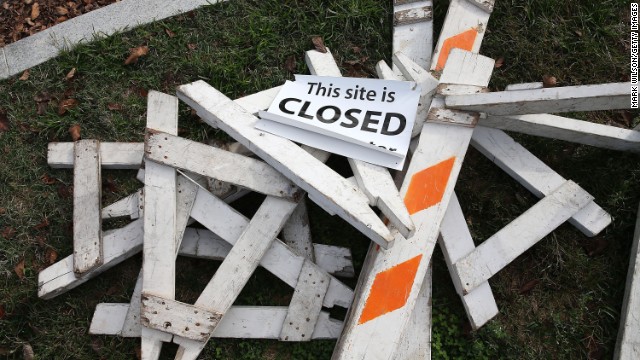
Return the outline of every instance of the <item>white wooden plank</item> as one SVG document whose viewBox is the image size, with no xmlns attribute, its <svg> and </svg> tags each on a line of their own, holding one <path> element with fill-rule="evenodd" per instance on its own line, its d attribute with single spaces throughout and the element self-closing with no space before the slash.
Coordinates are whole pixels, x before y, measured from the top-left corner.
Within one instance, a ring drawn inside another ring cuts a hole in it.
<svg viewBox="0 0 640 360">
<path fill-rule="evenodd" d="M 431 359 L 431 334 L 432 284 L 432 268 L 430 265 L 424 280 L 410 320 L 402 336 L 401 341 L 396 352 L 395 358 L 399 360 Z"/>
<path fill-rule="evenodd" d="M 495 0 L 467 0 L 484 11 L 490 13 L 493 11 L 495 4 Z"/>
<path fill-rule="evenodd" d="M 422 21 L 409 24 L 401 24 L 394 21 L 392 47 L 394 52 L 401 52 L 418 65 L 423 68 L 428 68 L 431 60 L 431 55 L 433 47 L 433 24 L 432 13 Z M 432 0 L 420 1 L 403 4 L 394 3 L 394 15 L 400 12 L 415 9 L 432 8 Z M 394 73 L 401 74 L 398 68 L 394 67 Z"/>
<path fill-rule="evenodd" d="M 102 247 L 102 236 L 101 229 L 102 225 L 101 208 L 101 191 L 102 185 L 100 159 L 99 155 L 100 141 L 87 139 L 75 142 L 74 151 L 74 185 L 73 190 L 74 205 L 73 218 L 73 251 L 74 272 L 79 275 L 87 272 L 101 265 L 104 261 Z"/>
<path fill-rule="evenodd" d="M 100 156 L 102 168 L 109 169 L 137 169 L 141 167 L 143 156 L 143 143 L 123 143 L 101 142 L 100 151 Z M 53 168 L 72 168 L 74 163 L 74 143 L 69 142 L 65 143 L 54 143 L 48 143 L 47 163 Z"/>
<path fill-rule="evenodd" d="M 454 270 L 453 265 L 465 256 L 475 250 L 475 246 L 469 230 L 463 213 L 455 193 L 454 193 L 450 201 L 441 226 L 439 243 L 456 290 L 460 296 L 470 323 L 473 329 L 476 330 L 493 318 L 498 315 L 499 311 L 489 283 L 485 281 L 473 290 L 465 294 L 460 280 Z"/>
<path fill-rule="evenodd" d="M 176 240 L 177 231 L 176 224 L 177 208 L 176 204 L 177 194 L 177 187 L 176 170 L 170 167 L 150 161 L 145 161 L 144 213 L 143 272 L 143 294 L 155 295 L 172 300 L 175 296 L 175 272 Z M 148 93 L 147 110 L 147 128 L 172 134 L 177 135 L 178 98 L 154 91 Z M 157 330 L 143 327 L 141 351 L 143 360 L 152 359 L 157 359 L 160 353 L 163 341 L 167 341 L 172 338 Z"/>
<path fill-rule="evenodd" d="M 148 132 L 145 143 L 145 156 L 149 160 L 175 168 L 187 170 L 198 174 L 243 187 L 266 195 L 286 198 L 292 200 L 299 197 L 301 192 L 294 184 L 268 164 L 252 158 L 161 132 Z"/>
<path fill-rule="evenodd" d="M 640 241 L 640 206 L 638 212 L 638 219 L 636 225 L 630 253 L 630 260 L 628 269 L 627 278 L 621 312 L 621 316 L 617 341 L 613 358 L 618 360 L 631 360 L 640 358 L 640 318 L 637 313 L 640 313 L 640 249 L 639 245 Z"/>
<path fill-rule="evenodd" d="M 360 189 L 368 196 L 370 204 L 378 207 L 381 211 L 398 230 L 406 237 L 410 235 L 414 231 L 415 227 L 393 181 L 388 169 L 362 161 L 352 159 L 348 159 L 351 168 L 354 174 Z M 315 50 L 306 51 L 306 61 L 312 75 L 340 77 L 341 75 L 340 71 L 331 52 L 327 49 L 327 53 L 322 53 Z"/>
<path fill-rule="evenodd" d="M 351 278 L 355 277 L 355 272 L 352 260 L 351 250 L 347 247 L 342 247 L 319 244 L 313 244 L 313 246 L 315 261 L 319 267 L 323 269 L 330 274 L 342 277 Z"/>
<path fill-rule="evenodd" d="M 198 114 L 209 123 L 217 123 L 225 131 L 310 194 L 317 199 L 322 199 L 331 205 L 336 214 L 343 218 L 364 234 L 385 248 L 391 246 L 392 237 L 389 231 L 369 206 L 367 197 L 357 188 L 346 182 L 343 178 L 289 140 L 270 134 L 261 132 L 253 127 L 257 119 L 211 86 L 201 81 L 178 87 L 178 94 L 188 105 L 197 110 Z"/>
<path fill-rule="evenodd" d="M 128 216 L 132 219 L 136 219 L 139 218 L 142 208 L 143 202 L 143 195 L 142 188 L 136 192 L 101 209 L 101 215 L 102 219 L 108 219 Z"/>
<path fill-rule="evenodd" d="M 613 83 L 609 84 L 585 85 L 515 91 L 508 91 L 462 95 L 450 95 L 445 98 L 446 107 L 463 110 L 484 112 L 493 115 L 514 115 L 584 111 L 626 109 L 630 108 L 630 83 Z"/>
<path fill-rule="evenodd" d="M 283 228 L 282 234 L 284 242 L 294 251 L 298 254 L 310 260 L 315 262 L 314 251 L 314 247 L 312 243 L 312 238 L 306 202 L 303 198 L 286 223 Z"/>
<path fill-rule="evenodd" d="M 359 359 L 366 358 L 393 359 L 399 346 L 402 334 L 407 328 L 423 284 L 442 220 L 456 181 L 474 128 L 450 124 L 424 123 L 418 147 L 414 153 L 401 190 L 417 230 L 411 238 L 404 239 L 400 236 L 394 247 L 386 251 L 371 247 L 356 290 L 359 294 L 351 308 L 345 324 L 345 328 L 333 354 L 333 359 Z M 463 53 L 458 54 L 467 58 L 464 64 L 477 70 L 473 77 L 486 78 L 485 73 L 493 71 L 493 66 L 475 66 L 489 63 L 476 54 L 468 57 Z"/>
<path fill-rule="evenodd" d="M 141 303 L 142 285 L 143 275 L 141 270 L 138 276 L 133 293 L 131 297 L 131 301 L 128 305 L 126 314 L 124 318 L 124 322 L 121 327 L 120 335 L 124 337 L 140 337 L 142 325 L 140 320 L 141 310 Z M 98 312 L 97 307 L 94 315 Z M 93 319 L 92 324 L 93 326 Z"/>
<path fill-rule="evenodd" d="M 280 90 L 282 86 L 278 86 L 249 95 L 236 99 L 235 102 L 242 107 L 248 112 L 256 115 L 258 111 L 268 109 L 277 94 Z"/>
<path fill-rule="evenodd" d="M 330 279 L 329 275 L 324 272 L 318 271 L 317 267 L 312 265 L 311 261 L 307 259 L 304 263 L 296 285 L 280 335 L 280 340 L 285 341 L 309 341 L 318 321 L 321 312 L 323 299 L 327 291 L 329 285 Z"/>
<path fill-rule="evenodd" d="M 509 84 L 505 87 L 505 91 L 530 90 L 533 89 L 539 89 L 544 87 L 544 84 L 541 82 L 532 82 L 530 83 Z"/>
<path fill-rule="evenodd" d="M 528 115 L 498 116 L 490 116 L 480 120 L 479 124 L 486 127 L 494 128 L 567 141 L 614 150 L 640 152 L 640 132 L 632 130 L 615 127 L 548 114 L 532 114 Z"/>
<path fill-rule="evenodd" d="M 278 339 L 287 311 L 287 307 L 269 306 L 232 306 L 213 333 L 212 337 L 217 338 L 273 339 Z M 106 303 L 97 305 L 92 321 L 90 333 L 94 335 L 118 335 L 125 315 L 129 309 L 129 304 L 116 304 Z M 342 329 L 342 322 L 331 318 L 327 312 L 321 312 L 320 316 L 312 335 L 311 339 L 334 339 L 338 337 Z M 141 333 L 136 334 L 121 335 L 125 337 L 139 337 Z"/>
<path fill-rule="evenodd" d="M 524 252 L 563 223 L 592 200 L 591 196 L 575 183 L 569 180 L 554 192 L 544 198 L 524 213 L 484 242 L 473 251 L 454 264 L 454 270 L 461 282 L 463 293 L 467 293 L 486 281 Z"/>
<path fill-rule="evenodd" d="M 234 244 L 249 222 L 245 217 L 223 202 L 203 189 L 199 189 L 191 214 L 193 218 L 205 227 L 229 243 Z M 275 240 L 269 250 L 262 259 L 259 264 L 290 286 L 295 288 L 305 258 L 295 253 L 280 240 Z M 326 307 L 332 307 L 336 305 L 347 308 L 349 307 L 353 298 L 353 291 L 332 276 L 328 291 L 322 304 Z"/>
<path fill-rule="evenodd" d="M 565 183 L 566 179 L 554 171 L 503 131 L 478 126 L 474 132 L 471 142 L 473 146 L 508 174 L 539 198 L 549 195 Z M 595 236 L 610 224 L 612 220 L 610 215 L 592 200 L 588 205 L 572 216 L 569 222 L 587 236 Z"/>
</svg>

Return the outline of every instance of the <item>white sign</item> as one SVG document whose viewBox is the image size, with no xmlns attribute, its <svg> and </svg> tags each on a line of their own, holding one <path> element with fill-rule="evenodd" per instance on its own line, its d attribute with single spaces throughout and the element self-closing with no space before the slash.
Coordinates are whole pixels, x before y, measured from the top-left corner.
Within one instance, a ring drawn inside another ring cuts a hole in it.
<svg viewBox="0 0 640 360">
<path fill-rule="evenodd" d="M 268 110 L 259 112 L 261 120 L 257 122 L 256 128 L 314 147 L 330 152 L 395 169 L 401 170 L 408 149 L 420 94 L 420 88 L 413 82 L 394 81 L 373 79 L 296 75 L 296 82 L 287 81 L 276 97 Z"/>
</svg>

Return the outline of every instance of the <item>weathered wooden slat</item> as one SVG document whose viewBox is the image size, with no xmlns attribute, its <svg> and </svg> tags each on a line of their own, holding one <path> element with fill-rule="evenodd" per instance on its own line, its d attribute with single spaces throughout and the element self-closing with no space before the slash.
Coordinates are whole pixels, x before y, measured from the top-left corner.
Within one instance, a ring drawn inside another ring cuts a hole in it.
<svg viewBox="0 0 640 360">
<path fill-rule="evenodd" d="M 432 270 L 430 265 L 424 280 L 409 322 L 403 333 L 395 355 L 395 359 L 400 360 L 431 359 L 431 331 L 432 325 L 431 316 L 432 310 Z"/>
<path fill-rule="evenodd" d="M 137 169 L 141 167 L 143 156 L 143 143 L 121 143 L 101 142 L 100 147 L 100 156 L 102 168 L 109 169 Z M 48 143 L 48 148 L 47 163 L 53 168 L 72 168 L 74 163 L 74 143 L 69 142 L 65 143 L 54 143 Z"/>
<path fill-rule="evenodd" d="M 299 188 L 268 164 L 255 159 L 161 132 L 148 132 L 145 143 L 145 156 L 149 160 L 175 168 L 182 169 L 232 184 L 241 186 L 266 195 L 286 198 L 292 200 L 301 196 Z"/>
<path fill-rule="evenodd" d="M 131 299 L 132 299 L 127 310 L 121 329 L 120 335 L 124 337 L 140 337 L 142 325 L 140 317 L 141 313 L 141 303 L 142 285 L 143 275 L 141 270 L 138 276 Z M 98 312 L 97 307 L 94 315 Z M 93 326 L 93 319 L 92 324 Z"/>
<path fill-rule="evenodd" d="M 433 47 L 433 23 L 432 16 L 424 18 L 424 21 L 411 24 L 394 24 L 393 31 L 393 40 L 392 44 L 393 52 L 401 52 L 418 65 L 423 68 L 428 68 L 431 59 L 431 55 Z M 394 2 L 394 15 L 400 12 L 418 8 L 432 7 L 432 0 L 426 1 L 419 0 L 409 3 L 402 3 Z M 398 68 L 394 67 L 394 73 L 401 74 Z"/>
<path fill-rule="evenodd" d="M 571 86 L 528 90 L 508 91 L 462 95 L 450 95 L 445 98 L 446 107 L 470 111 L 484 112 L 491 115 L 515 115 L 585 111 L 603 110 L 626 109 L 630 107 L 630 83 L 613 83 L 606 84 Z"/>
<path fill-rule="evenodd" d="M 355 271 L 353 265 L 351 251 L 348 247 L 343 247 L 320 244 L 313 244 L 315 262 L 317 263 L 319 267 L 323 269 L 330 274 L 342 277 L 351 278 L 355 277 Z"/>
<path fill-rule="evenodd" d="M 307 209 L 306 201 L 302 199 L 284 226 L 282 234 L 284 242 L 293 250 L 298 254 L 310 260 L 315 262 L 314 249 L 312 242 L 311 230 L 309 224 L 309 219 Z"/>
<path fill-rule="evenodd" d="M 469 2 L 478 7 L 486 12 L 490 13 L 493 11 L 495 4 L 495 0 L 468 0 Z"/>
<path fill-rule="evenodd" d="M 217 338 L 273 339 L 278 339 L 287 311 L 287 307 L 269 306 L 232 306 L 213 333 L 212 337 Z M 90 335 L 120 335 L 126 337 L 140 337 L 140 331 L 136 334 L 120 334 L 120 329 L 124 326 L 123 322 L 130 305 L 125 303 L 121 304 L 103 303 L 96 307 L 90 329 Z M 334 339 L 338 337 L 342 329 L 342 322 L 331 318 L 327 312 L 321 312 L 320 316 L 311 337 L 313 339 Z"/>
<path fill-rule="evenodd" d="M 73 251 L 74 272 L 79 276 L 101 265 L 104 260 L 102 246 L 101 188 L 102 188 L 100 156 L 100 143 L 96 140 L 80 140 L 74 143 L 74 179 L 73 196 L 74 200 L 73 223 Z"/>
<path fill-rule="evenodd" d="M 632 130 L 615 127 L 548 114 L 532 114 L 528 115 L 500 116 L 490 116 L 480 120 L 479 124 L 486 127 L 494 128 L 567 141 L 614 150 L 640 152 L 640 132 Z"/>
<path fill-rule="evenodd" d="M 253 127 L 257 119 L 214 88 L 203 81 L 200 81 L 178 87 L 178 94 L 188 105 L 197 110 L 198 114 L 208 123 L 216 123 L 226 132 L 251 150 L 310 194 L 311 198 L 322 199 L 340 216 L 364 234 L 385 248 L 391 246 L 393 239 L 389 231 L 368 205 L 368 199 L 360 190 L 348 183 L 339 175 L 289 140 L 270 134 L 259 131 Z"/>
<path fill-rule="evenodd" d="M 394 26 L 408 25 L 423 22 L 431 21 L 433 19 L 432 6 L 417 6 L 412 8 L 404 9 L 394 9 Z"/>
<path fill-rule="evenodd" d="M 637 313 L 640 313 L 640 249 L 639 245 L 640 241 L 640 206 L 638 212 L 638 219 L 636 225 L 630 253 L 630 260 L 628 269 L 627 278 L 621 312 L 621 316 L 617 341 L 613 358 L 618 360 L 630 360 L 637 359 L 640 355 L 640 318 Z"/>
<path fill-rule="evenodd" d="M 351 168 L 360 188 L 368 197 L 371 205 L 377 206 L 381 211 L 398 230 L 406 237 L 412 233 L 415 227 L 390 174 L 388 169 L 362 161 L 353 159 L 348 159 Z M 342 76 L 333 56 L 328 49 L 327 53 L 322 53 L 315 50 L 306 51 L 305 59 L 312 75 L 338 77 Z"/>
<path fill-rule="evenodd" d="M 105 207 L 101 211 L 101 215 L 102 219 L 107 219 L 128 216 L 132 219 L 136 219 L 139 218 L 142 209 L 143 201 L 143 193 L 142 188 L 136 192 L 116 202 Z"/>
<path fill-rule="evenodd" d="M 468 293 L 487 280 L 544 237 L 554 230 L 591 201 L 593 197 L 575 183 L 569 180 L 554 192 L 544 198 L 524 213 L 484 242 L 473 251 L 454 264 L 454 270 L 461 282 L 463 293 Z"/>
<path fill-rule="evenodd" d="M 509 136 L 502 131 L 478 126 L 474 132 L 471 142 L 473 146 L 508 174 L 539 198 L 549 195 L 565 183 L 566 179 L 561 176 Z M 611 223 L 611 216 L 592 200 L 588 205 L 572 216 L 569 222 L 587 236 L 595 236 Z"/>
<path fill-rule="evenodd" d="M 407 328 L 425 278 L 442 219 L 451 195 L 474 128 L 450 124 L 424 123 L 418 147 L 413 155 L 401 192 L 417 229 L 412 237 L 405 239 L 400 236 L 394 247 L 385 251 L 371 247 L 356 290 L 359 294 L 351 308 L 345 323 L 345 328 L 333 354 L 333 359 L 359 359 L 371 357 L 391 360 L 398 349 L 402 334 Z M 486 72 L 493 71 L 493 64 L 482 59 L 477 54 L 467 57 L 465 53 L 459 52 L 455 56 L 465 57 L 464 66 L 476 68 L 478 78 L 486 78 Z M 480 64 L 490 64 L 490 67 L 476 66 Z M 459 71 L 452 68 L 447 71 Z"/>
<path fill-rule="evenodd" d="M 465 294 L 460 280 L 454 270 L 453 265 L 476 248 L 470 233 L 463 213 L 455 193 L 454 193 L 450 201 L 441 226 L 439 244 L 444 256 L 455 287 L 462 300 L 468 318 L 473 329 L 478 329 L 494 317 L 499 313 L 498 308 L 489 283 L 485 281 L 473 290 Z"/>
<path fill-rule="evenodd" d="M 298 280 L 280 335 L 280 340 L 285 341 L 309 341 L 318 321 L 321 312 L 323 299 L 329 286 L 330 278 L 328 274 L 318 271 L 317 267 L 313 266 L 311 261 L 307 259 L 304 263 L 301 271 Z"/>
<path fill-rule="evenodd" d="M 543 82 L 531 82 L 529 83 L 524 83 L 510 84 L 505 87 L 505 91 L 530 90 L 533 89 L 540 89 L 544 87 L 544 86 Z"/>
</svg>

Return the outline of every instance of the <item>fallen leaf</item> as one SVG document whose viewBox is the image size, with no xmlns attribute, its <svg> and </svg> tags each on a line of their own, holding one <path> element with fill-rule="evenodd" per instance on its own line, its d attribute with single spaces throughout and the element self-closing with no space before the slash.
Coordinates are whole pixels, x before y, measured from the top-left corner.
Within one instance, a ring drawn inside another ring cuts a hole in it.
<svg viewBox="0 0 640 360">
<path fill-rule="evenodd" d="M 358 54 L 362 51 L 361 47 L 355 46 L 353 47 L 352 48 L 353 52 L 357 54 Z"/>
<path fill-rule="evenodd" d="M 58 115 L 62 115 L 66 113 L 68 110 L 74 108 L 78 106 L 79 102 L 77 99 L 70 98 L 62 101 L 60 103 L 58 107 Z"/>
<path fill-rule="evenodd" d="M 45 258 L 49 265 L 55 263 L 58 257 L 58 253 L 54 250 L 50 248 L 46 250 L 45 254 Z"/>
<path fill-rule="evenodd" d="M 9 239 L 12 238 L 16 231 L 13 227 L 7 226 L 2 230 L 1 234 L 5 239 Z"/>
<path fill-rule="evenodd" d="M 296 59 L 294 55 L 291 55 L 286 59 L 285 64 L 285 70 L 286 70 L 291 73 L 295 73 L 296 71 Z"/>
<path fill-rule="evenodd" d="M 26 342 L 23 346 L 23 356 L 24 360 L 33 360 L 35 359 L 35 355 L 33 349 L 31 345 L 27 343 Z"/>
<path fill-rule="evenodd" d="M 4 306 L 5 305 L 0 304 L 0 320 L 4 319 L 6 316 L 6 312 Z"/>
<path fill-rule="evenodd" d="M 80 134 L 81 129 L 80 125 L 76 124 L 74 124 L 69 128 L 69 132 L 73 141 L 77 141 L 81 139 L 81 132 Z"/>
<path fill-rule="evenodd" d="M 67 20 L 69 19 L 65 16 L 61 16 L 59 17 L 55 20 L 56 24 L 58 24 Z"/>
<path fill-rule="evenodd" d="M 621 110 L 620 113 L 622 117 L 623 122 L 626 126 L 627 128 L 631 128 L 633 123 L 633 116 L 630 111 L 626 110 Z"/>
<path fill-rule="evenodd" d="M 31 19 L 33 20 L 39 17 L 40 13 L 39 5 L 37 2 L 33 4 L 31 10 Z"/>
<path fill-rule="evenodd" d="M 56 183 L 57 180 L 56 179 L 51 177 L 47 174 L 45 174 L 41 176 L 41 179 L 44 184 L 51 185 L 55 183 Z"/>
<path fill-rule="evenodd" d="M 586 244 L 585 249 L 589 257 L 594 257 L 600 255 L 604 253 L 608 246 L 608 242 L 606 238 L 602 237 L 590 238 L 588 243 Z"/>
<path fill-rule="evenodd" d="M 116 285 L 112 285 L 114 286 L 109 287 L 105 293 L 105 295 L 110 296 L 120 293 L 121 289 Z"/>
<path fill-rule="evenodd" d="M 544 75 L 542 78 L 543 82 L 543 87 L 546 88 L 554 87 L 557 85 L 557 81 L 556 77 L 548 75 Z"/>
<path fill-rule="evenodd" d="M 0 132 L 5 132 L 9 130 L 9 123 L 6 113 L 0 111 Z"/>
<path fill-rule="evenodd" d="M 94 351 L 99 354 L 102 350 L 104 346 L 102 340 L 96 337 L 93 337 L 91 341 L 91 346 Z"/>
<path fill-rule="evenodd" d="M 64 7 L 63 6 L 59 6 L 55 8 L 57 14 L 63 16 L 63 15 L 67 15 L 69 11 Z"/>
<path fill-rule="evenodd" d="M 19 279 L 22 280 L 25 278 L 24 273 L 25 263 L 23 258 L 14 268 L 14 270 Z"/>
<path fill-rule="evenodd" d="M 583 35 L 583 34 L 580 30 L 576 30 L 574 31 L 575 33 L 578 37 L 582 37 Z"/>
<path fill-rule="evenodd" d="M 104 181 L 104 182 L 103 186 L 105 190 L 109 192 L 116 193 L 117 191 L 117 186 L 115 182 L 111 177 L 107 177 Z"/>
<path fill-rule="evenodd" d="M 136 358 L 139 360 L 143 359 L 142 358 L 141 353 L 141 348 L 140 346 L 136 346 L 135 350 Z"/>
<path fill-rule="evenodd" d="M 325 45 L 322 37 L 318 36 L 313 36 L 311 39 L 312 42 L 315 47 L 316 50 L 322 53 L 327 53 L 327 49 Z"/>
<path fill-rule="evenodd" d="M 121 104 L 115 103 L 108 103 L 107 108 L 112 111 L 120 111 L 124 108 L 123 107 Z"/>
<path fill-rule="evenodd" d="M 124 64 L 127 65 L 137 62 L 138 58 L 147 55 L 150 49 L 146 46 L 141 46 L 139 47 L 130 49 L 130 53 L 129 57 L 125 60 Z"/>
<path fill-rule="evenodd" d="M 34 227 L 37 230 L 41 230 L 49 226 L 49 222 L 47 217 L 44 217 L 43 221 Z"/>
<path fill-rule="evenodd" d="M 175 37 L 175 33 L 169 29 L 167 28 L 165 28 L 165 33 L 171 38 Z"/>
<path fill-rule="evenodd" d="M 504 59 L 503 57 L 499 57 L 495 62 L 494 67 L 497 68 L 501 68 L 504 64 Z"/>
<path fill-rule="evenodd" d="M 540 283 L 541 282 L 537 279 L 535 279 L 528 282 L 521 286 L 518 292 L 521 295 L 528 293 Z"/>
<path fill-rule="evenodd" d="M 74 67 L 69 71 L 65 77 L 65 80 L 69 81 L 70 80 L 75 76 L 76 72 L 76 68 Z"/>
<path fill-rule="evenodd" d="M 188 49 L 192 51 L 197 49 L 197 44 L 189 43 L 187 45 Z"/>
<path fill-rule="evenodd" d="M 6 214 L 6 209 L 4 208 L 0 208 L 0 215 L 2 215 Z"/>
<path fill-rule="evenodd" d="M 39 246 L 44 246 L 46 243 L 46 237 L 42 236 L 43 235 L 40 235 L 36 236 L 36 241 L 38 242 Z"/>
<path fill-rule="evenodd" d="M 29 79 L 30 73 L 29 69 L 26 69 L 19 78 L 20 81 L 25 81 Z"/>
</svg>

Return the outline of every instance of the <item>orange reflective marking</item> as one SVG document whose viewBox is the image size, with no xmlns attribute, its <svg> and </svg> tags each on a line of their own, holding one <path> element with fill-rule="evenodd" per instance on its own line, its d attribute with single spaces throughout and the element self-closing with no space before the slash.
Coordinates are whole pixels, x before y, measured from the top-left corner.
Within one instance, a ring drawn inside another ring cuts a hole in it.
<svg viewBox="0 0 640 360">
<path fill-rule="evenodd" d="M 412 214 L 428 208 L 440 202 L 443 196 L 456 158 L 452 157 L 435 165 L 414 174 L 411 179 L 404 201 L 408 211 Z"/>
<path fill-rule="evenodd" d="M 411 291 L 414 280 L 422 255 L 419 255 L 411 259 L 397 265 L 377 274 L 375 278 L 361 315 L 357 324 L 362 324 L 404 306 Z"/>
<path fill-rule="evenodd" d="M 457 48 L 469 51 L 471 51 L 477 35 L 478 33 L 476 28 L 471 29 L 457 35 L 451 37 L 445 40 L 439 53 L 438 59 L 435 70 L 439 71 L 443 69 L 445 65 L 448 58 L 450 52 L 453 48 Z"/>
</svg>

